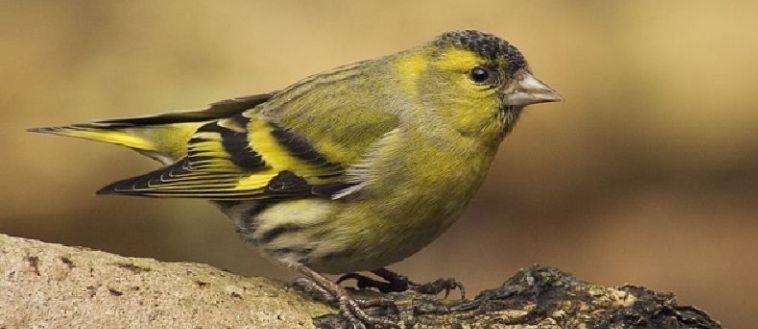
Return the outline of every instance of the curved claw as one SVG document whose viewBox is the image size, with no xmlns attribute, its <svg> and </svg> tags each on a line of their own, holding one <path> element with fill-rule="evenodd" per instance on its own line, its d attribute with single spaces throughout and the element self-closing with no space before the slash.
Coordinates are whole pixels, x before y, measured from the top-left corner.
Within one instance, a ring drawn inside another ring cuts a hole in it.
<svg viewBox="0 0 758 329">
<path fill-rule="evenodd" d="M 462 283 L 453 278 L 438 279 L 429 283 L 419 284 L 410 280 L 405 276 L 384 268 L 373 270 L 372 272 L 387 281 L 384 285 L 387 287 L 388 291 L 393 291 L 400 292 L 408 290 L 412 290 L 422 294 L 435 295 L 441 292 L 445 291 L 445 299 L 449 296 L 450 291 L 457 288 L 461 293 L 461 299 L 465 300 L 465 289 Z M 380 287 L 381 292 L 388 292 L 383 290 Z"/>
<path fill-rule="evenodd" d="M 465 300 L 465 289 L 462 283 L 457 280 L 453 278 L 442 278 L 431 282 L 419 285 L 413 285 L 410 289 L 419 293 L 424 294 L 435 295 L 439 293 L 444 291 L 444 297 L 447 298 L 452 290 L 457 289 L 460 291 L 462 300 Z"/>
<path fill-rule="evenodd" d="M 385 283 L 357 273 L 348 273 L 342 276 L 337 280 L 337 284 L 350 279 L 356 280 L 356 286 L 360 289 L 364 289 L 368 287 L 373 287 L 384 293 L 393 292 L 402 292 L 408 290 L 412 290 L 421 294 L 434 295 L 444 292 L 444 297 L 447 298 L 452 290 L 457 289 L 460 291 L 462 300 L 466 300 L 466 293 L 463 284 L 459 281 L 453 278 L 443 278 L 424 284 L 419 284 L 410 280 L 405 276 L 399 274 L 384 268 L 380 268 L 371 272 L 387 281 Z M 398 325 L 385 317 L 377 317 L 368 315 L 364 310 L 374 307 L 381 307 L 392 311 L 399 315 L 399 310 L 393 301 L 385 299 L 369 300 L 353 300 L 348 297 L 348 300 L 343 300 L 344 296 L 340 296 L 339 303 L 341 311 L 355 328 L 365 328 L 364 324 L 368 324 L 371 326 L 377 326 L 398 328 Z"/>
</svg>

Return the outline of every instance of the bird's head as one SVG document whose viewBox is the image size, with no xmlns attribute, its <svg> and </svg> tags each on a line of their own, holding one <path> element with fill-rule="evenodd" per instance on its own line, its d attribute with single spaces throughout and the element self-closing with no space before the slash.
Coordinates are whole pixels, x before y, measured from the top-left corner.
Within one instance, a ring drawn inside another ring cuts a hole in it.
<svg viewBox="0 0 758 329">
<path fill-rule="evenodd" d="M 477 135 L 494 131 L 507 132 L 513 125 L 522 109 L 527 105 L 545 102 L 553 102 L 563 100 L 558 93 L 533 75 L 524 57 L 518 49 L 504 40 L 490 34 L 472 30 L 445 32 L 428 44 L 401 54 L 395 64 L 405 88 L 423 105 L 423 110 L 465 135 Z"/>
</svg>

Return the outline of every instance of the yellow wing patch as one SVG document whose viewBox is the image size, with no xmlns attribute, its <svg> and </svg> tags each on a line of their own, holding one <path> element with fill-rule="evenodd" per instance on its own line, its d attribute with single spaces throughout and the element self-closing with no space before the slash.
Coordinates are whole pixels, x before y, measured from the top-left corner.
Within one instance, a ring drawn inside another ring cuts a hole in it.
<svg viewBox="0 0 758 329">
<path fill-rule="evenodd" d="M 102 189 L 100 194 L 124 194 L 145 196 L 220 199 L 260 199 L 274 197 L 301 195 L 310 191 L 311 187 L 326 184 L 338 183 L 344 170 L 341 165 L 330 162 L 312 148 L 308 142 L 296 134 L 257 115 L 248 116 L 240 114 L 231 118 L 210 122 L 200 127 L 189 141 L 187 157 L 172 165 L 144 175 L 114 183 Z"/>
</svg>

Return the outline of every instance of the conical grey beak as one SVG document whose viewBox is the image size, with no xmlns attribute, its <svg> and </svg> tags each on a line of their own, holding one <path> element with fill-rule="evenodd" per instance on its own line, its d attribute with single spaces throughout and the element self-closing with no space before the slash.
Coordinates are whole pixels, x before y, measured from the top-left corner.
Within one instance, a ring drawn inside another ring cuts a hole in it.
<svg viewBox="0 0 758 329">
<path fill-rule="evenodd" d="M 514 80 L 505 88 L 503 96 L 503 104 L 507 106 L 524 106 L 537 103 L 562 101 L 563 99 L 556 91 L 530 73 L 525 71 L 516 73 Z"/>
</svg>

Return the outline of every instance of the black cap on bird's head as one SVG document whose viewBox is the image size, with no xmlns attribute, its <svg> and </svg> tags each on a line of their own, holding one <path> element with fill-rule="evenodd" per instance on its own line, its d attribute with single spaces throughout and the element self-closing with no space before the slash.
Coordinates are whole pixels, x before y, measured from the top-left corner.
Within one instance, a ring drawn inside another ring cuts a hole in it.
<svg viewBox="0 0 758 329">
<path fill-rule="evenodd" d="M 508 73 L 513 74 L 520 69 L 528 69 L 526 61 L 520 51 L 515 47 L 504 40 L 494 35 L 474 30 L 464 30 L 460 31 L 453 31 L 444 33 L 437 38 L 437 42 L 441 44 L 450 44 L 470 50 L 482 57 L 493 61 L 501 59 L 508 63 Z"/>
<path fill-rule="evenodd" d="M 435 44 L 439 46 L 449 45 L 468 50 L 487 60 L 494 62 L 503 61 L 506 67 L 505 72 L 506 77 L 503 88 L 503 102 L 505 106 L 520 107 L 536 103 L 562 101 L 562 97 L 553 89 L 538 79 L 531 73 L 526 60 L 520 51 L 513 45 L 495 35 L 474 30 L 462 30 L 460 31 L 452 31 L 444 33 L 434 40 Z"/>
</svg>

